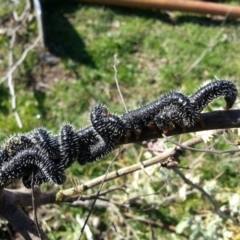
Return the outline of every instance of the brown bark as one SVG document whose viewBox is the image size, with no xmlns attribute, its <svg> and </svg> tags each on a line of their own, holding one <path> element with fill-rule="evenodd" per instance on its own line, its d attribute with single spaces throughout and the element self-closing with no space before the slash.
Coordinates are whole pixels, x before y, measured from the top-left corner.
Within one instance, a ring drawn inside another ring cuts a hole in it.
<svg viewBox="0 0 240 240">
<path fill-rule="evenodd" d="M 32 196 L 30 190 L 20 190 L 0 189 L 0 216 L 8 220 L 11 225 L 18 231 L 20 232 L 25 239 L 41 239 L 38 234 L 37 228 L 34 222 L 26 214 L 22 209 L 23 206 L 32 206 Z M 201 117 L 205 125 L 204 127 L 200 124 L 186 130 L 186 132 L 184 133 L 215 129 L 240 128 L 240 110 L 232 110 L 230 111 L 218 111 L 202 114 Z M 84 191 L 92 187 L 100 184 L 103 180 L 108 181 L 114 178 L 125 175 L 130 173 L 163 161 L 174 154 L 175 148 L 169 149 L 162 154 L 149 160 L 123 168 L 115 172 L 108 173 L 107 177 L 105 176 L 101 176 L 90 181 L 82 185 L 80 189 Z M 145 128 L 142 132 L 138 140 L 134 135 L 130 136 L 128 143 L 130 143 L 162 137 L 162 131 L 155 132 Z M 36 206 L 57 202 L 56 198 L 57 194 L 55 193 L 45 194 L 36 189 L 35 198 L 36 196 Z M 65 190 L 62 191 L 62 201 L 66 200 L 69 196 L 74 195 L 76 188 Z M 185 143 L 186 146 L 192 146 L 202 141 L 201 137 L 192 139 Z M 167 135 L 174 135 L 183 134 L 182 128 L 176 128 Z M 125 144 L 125 138 L 123 138 L 119 141 L 119 145 Z M 48 239 L 46 235 L 42 233 L 43 239 Z"/>
<path fill-rule="evenodd" d="M 203 131 L 208 130 L 219 129 L 236 128 L 240 127 L 240 110 L 232 110 L 230 111 L 217 111 L 206 113 L 201 114 L 201 118 L 203 123 L 205 123 L 203 127 L 201 123 L 197 123 L 194 127 L 188 128 L 185 132 L 179 127 L 175 127 L 177 128 L 172 130 L 166 135 L 170 136 L 182 134 L 192 132 Z M 139 142 L 151 139 L 158 138 L 162 138 L 162 131 L 161 131 L 157 129 L 152 130 L 147 128 L 144 128 L 141 133 L 138 139 L 136 139 L 136 136 L 132 134 L 128 139 L 127 143 L 130 143 Z M 122 137 L 119 142 L 119 146 L 126 143 L 125 137 Z"/>
<path fill-rule="evenodd" d="M 229 18 L 240 18 L 240 7 L 232 5 L 216 3 L 204 1 L 194 1 L 178 0 L 172 1 L 174 0 L 116 0 L 74 0 L 72 1 L 93 4 L 103 4 L 113 6 L 125 7 L 138 8 L 155 9 L 164 10 L 177 11 L 190 12 L 204 14 L 218 15 L 225 16 Z"/>
<path fill-rule="evenodd" d="M 17 194 L 14 192 L 8 190 L 4 190 L 1 192 L 0 199 L 0 216 L 4 218 L 9 221 L 10 224 L 23 236 L 25 240 L 39 240 L 41 239 L 46 240 L 48 239 L 46 235 L 42 232 L 40 237 L 34 221 L 30 219 L 28 215 L 23 211 L 22 206 L 19 201 L 19 196 L 20 194 L 22 201 L 24 198 L 24 192 Z M 28 201 L 31 201 L 31 197 L 27 197 L 29 198 L 26 198 L 27 203 L 31 206 L 31 203 Z"/>
</svg>

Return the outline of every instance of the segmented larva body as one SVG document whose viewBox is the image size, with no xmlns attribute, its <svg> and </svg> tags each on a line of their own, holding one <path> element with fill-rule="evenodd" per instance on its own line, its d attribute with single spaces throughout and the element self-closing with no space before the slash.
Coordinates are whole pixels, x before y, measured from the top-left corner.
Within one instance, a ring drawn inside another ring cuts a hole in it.
<svg viewBox="0 0 240 240">
<path fill-rule="evenodd" d="M 34 174 L 34 179 L 33 184 L 39 185 L 45 182 L 49 182 L 58 184 L 62 184 L 65 180 L 64 170 L 68 168 L 76 159 L 81 165 L 95 161 L 111 152 L 115 147 L 120 138 L 127 133 L 132 132 L 140 134 L 142 128 L 154 125 L 165 132 L 179 125 L 184 129 L 195 125 L 200 119 L 200 112 L 214 99 L 221 96 L 225 98 L 227 110 L 231 108 L 236 100 L 237 96 L 237 91 L 236 87 L 232 82 L 224 80 L 220 80 L 211 83 L 203 87 L 188 98 L 184 94 L 173 92 L 169 93 L 150 103 L 138 109 L 124 114 L 120 117 L 109 113 L 107 109 L 104 105 L 98 105 L 93 108 L 90 114 L 92 125 L 77 131 L 69 124 L 64 125 L 58 135 L 54 135 L 43 127 L 32 131 L 26 134 L 19 134 L 8 139 L 3 145 L 0 150 L 0 186 L 4 186 L 14 179 L 23 177 L 23 183 L 27 188 L 31 188 L 32 176 L 32 171 Z"/>
<path fill-rule="evenodd" d="M 200 89 L 189 97 L 190 100 L 194 108 L 197 112 L 202 112 L 205 107 L 212 101 L 216 98 L 223 96 L 226 102 L 226 110 L 228 110 L 232 107 L 235 102 L 237 98 L 238 92 L 236 86 L 233 82 L 225 80 L 219 80 L 210 83 Z"/>
<path fill-rule="evenodd" d="M 10 182 L 14 179 L 19 178 L 34 171 L 35 168 L 43 172 L 45 178 L 47 178 L 48 182 L 59 184 L 62 184 L 66 178 L 64 172 L 60 172 L 55 166 L 55 164 L 51 161 L 49 161 L 48 154 L 42 150 L 35 148 L 29 148 L 31 149 L 26 149 L 22 151 L 18 154 L 11 158 L 9 162 L 5 163 L 1 168 L 0 175 L 0 186 L 3 186 Z M 39 184 L 36 181 L 35 184 Z"/>
<path fill-rule="evenodd" d="M 107 108 L 103 105 L 99 104 L 93 108 L 90 115 L 92 126 L 92 128 L 88 129 L 88 133 L 93 131 L 93 134 L 91 138 L 91 143 L 89 146 L 88 151 L 82 152 L 81 153 L 78 158 L 78 162 L 81 164 L 85 164 L 85 163 L 94 161 L 110 153 L 115 147 L 117 142 L 123 134 L 125 126 L 121 118 L 115 115 L 109 113 Z"/>
<path fill-rule="evenodd" d="M 55 178 L 57 177 L 53 174 L 57 174 L 61 175 L 64 171 L 61 169 L 57 168 L 55 161 L 60 158 L 59 150 L 58 137 L 52 134 L 51 132 L 44 128 L 39 128 L 30 132 L 28 135 L 34 143 L 34 146 L 39 148 L 43 150 L 48 157 L 48 161 L 54 166 L 55 170 L 55 171 L 50 173 L 52 174 L 51 178 Z M 35 168 L 34 171 L 34 180 L 33 184 L 36 185 L 40 185 L 45 182 L 49 182 L 49 177 L 45 176 L 44 170 L 40 168 Z M 25 174 L 22 179 L 23 184 L 26 188 L 30 188 L 32 183 L 32 174 Z"/>
<path fill-rule="evenodd" d="M 93 134 L 93 130 L 91 131 L 89 129 L 93 127 L 88 127 L 85 129 L 80 131 L 81 135 L 80 133 L 75 131 L 72 125 L 68 124 L 63 126 L 61 130 L 59 135 L 52 136 L 50 132 L 43 128 L 37 129 L 33 131 L 29 134 L 36 146 L 45 151 L 45 153 L 48 157 L 48 161 L 52 163 L 56 171 L 50 173 L 57 174 L 63 172 L 67 168 L 77 159 L 80 151 L 84 156 L 84 152 L 88 152 L 88 149 L 91 144 L 93 144 L 92 138 Z M 44 171 L 40 167 L 34 170 L 34 185 L 40 185 L 45 182 L 49 182 L 49 177 L 47 177 Z M 26 188 L 30 188 L 32 181 L 32 174 L 25 174 L 22 179 L 23 183 Z M 54 175 L 50 178 L 57 178 Z M 93 142 L 97 145 L 96 141 Z M 87 159 L 84 160 L 87 162 Z"/>
<path fill-rule="evenodd" d="M 119 139 L 123 133 L 125 127 L 123 122 L 121 118 L 115 115 L 109 113 L 107 108 L 106 107 L 106 106 L 100 104 L 100 105 L 95 106 L 92 110 L 90 116 L 92 125 L 94 129 L 98 134 L 98 135 L 102 137 L 106 143 L 114 145 Z"/>
<path fill-rule="evenodd" d="M 180 93 L 175 92 L 171 92 L 144 106 L 138 109 L 129 112 L 122 115 L 122 119 L 125 125 L 125 129 L 128 131 L 132 131 L 140 129 L 149 125 L 149 123 L 155 123 L 161 130 L 165 130 L 169 128 L 169 123 L 171 122 L 174 124 L 184 127 L 189 127 L 194 125 L 199 115 L 194 109 L 188 98 L 184 95 Z"/>
<path fill-rule="evenodd" d="M 184 131 L 185 129 L 195 125 L 196 123 L 200 118 L 200 113 L 196 112 L 192 105 L 190 101 L 187 97 L 180 93 L 171 93 L 170 95 L 166 95 L 166 100 L 164 100 L 166 104 L 161 110 L 154 118 L 154 122 L 158 127 L 160 129 L 167 132 L 171 127 L 175 127 L 176 125 L 182 127 Z"/>
<path fill-rule="evenodd" d="M 73 126 L 69 124 L 63 126 L 60 132 L 59 136 L 53 136 L 50 132 L 45 129 L 41 128 L 35 130 L 30 134 L 38 147 L 44 150 L 48 156 L 49 160 L 54 164 L 56 171 L 51 174 L 56 174 L 61 173 L 74 162 L 79 152 L 78 139 L 77 135 L 74 130 Z M 45 182 L 48 182 L 48 177 L 46 177 L 44 172 L 39 167 L 34 173 L 34 184 L 39 185 Z M 30 175 L 25 175 L 23 178 L 23 183 L 25 187 L 30 188 L 32 180 Z M 58 177 L 53 175 L 52 178 L 56 178 Z"/>
<path fill-rule="evenodd" d="M 8 139 L 7 139 L 0 150 L 0 168 L 1 168 L 3 164 L 7 163 L 12 158 L 20 152 L 26 149 L 31 148 L 34 144 L 31 139 L 30 139 L 26 136 L 22 134 L 18 134 L 18 135 L 13 136 Z"/>
<path fill-rule="evenodd" d="M 48 156 L 48 160 L 55 167 L 55 172 L 51 171 L 46 177 L 46 173 L 40 166 L 34 170 L 34 184 L 40 185 L 45 182 L 49 182 L 49 179 L 56 179 L 58 174 L 61 174 L 67 168 L 77 159 L 80 164 L 85 164 L 89 162 L 95 161 L 111 152 L 114 148 L 117 141 L 122 135 L 124 126 L 120 118 L 112 114 L 109 114 L 106 107 L 102 105 L 98 105 L 91 110 L 91 120 L 94 126 L 90 126 L 77 132 L 74 129 L 72 125 L 68 124 L 63 126 L 59 135 L 55 136 L 51 135 L 51 133 L 45 129 L 41 128 L 33 131 L 28 134 L 31 138 L 31 142 L 34 146 L 44 150 L 46 156 Z M 30 188 L 32 180 L 31 175 L 26 173 L 23 177 L 23 183 L 25 187 Z M 20 144 L 18 151 L 19 151 L 25 146 Z"/>
<path fill-rule="evenodd" d="M 59 140 L 60 160 L 58 164 L 60 168 L 65 169 L 71 165 L 74 162 L 78 155 L 81 147 L 78 143 L 79 141 L 78 137 L 73 127 L 74 126 L 67 124 L 69 125 L 65 125 L 62 127 L 59 139 Z"/>
<path fill-rule="evenodd" d="M 1 180 L 0 185 L 4 184 L 4 178 L 6 174 L 2 174 L 2 172 L 7 173 L 11 170 L 11 174 L 9 174 L 9 178 L 5 178 L 6 183 L 12 178 L 15 179 L 23 176 L 23 182 L 26 187 L 31 187 L 31 173 L 34 172 L 36 173 L 36 178 L 33 183 L 38 184 L 44 182 L 61 183 L 57 180 L 61 175 L 61 179 L 65 179 L 64 171 L 58 168 L 57 169 L 54 159 L 59 159 L 58 144 L 55 137 L 50 132 L 43 128 L 39 128 L 28 133 L 24 135 L 20 134 L 14 136 L 10 138 L 4 143 L 3 147 L 0 152 L 0 166 Z M 49 169 L 49 173 L 45 168 L 47 165 Z M 42 161 L 45 164 L 41 164 Z"/>
<path fill-rule="evenodd" d="M 49 157 L 54 158 L 59 158 L 59 147 L 58 136 L 52 134 L 51 132 L 44 128 L 37 128 L 29 133 L 28 135 L 31 139 L 34 144 L 35 145 L 39 146 L 39 148 L 43 149 L 48 153 Z"/>
</svg>

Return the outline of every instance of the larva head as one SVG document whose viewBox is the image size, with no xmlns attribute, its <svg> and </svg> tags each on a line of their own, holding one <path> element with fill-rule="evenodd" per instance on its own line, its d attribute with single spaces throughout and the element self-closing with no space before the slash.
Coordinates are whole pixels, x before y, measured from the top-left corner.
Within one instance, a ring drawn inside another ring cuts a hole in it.
<svg viewBox="0 0 240 240">
<path fill-rule="evenodd" d="M 109 114 L 108 110 L 104 105 L 100 104 L 98 105 L 96 105 L 92 110 L 90 114 L 90 117 L 92 122 L 96 119 L 100 117 L 103 117 Z"/>
<path fill-rule="evenodd" d="M 115 142 L 122 136 L 124 129 L 124 125 L 122 119 L 117 116 L 109 113 L 107 109 L 104 105 L 97 105 L 92 109 L 91 114 L 91 121 L 94 129 L 101 137 L 103 139 L 107 142 L 106 143 L 110 144 L 110 142 L 114 143 Z"/>
</svg>

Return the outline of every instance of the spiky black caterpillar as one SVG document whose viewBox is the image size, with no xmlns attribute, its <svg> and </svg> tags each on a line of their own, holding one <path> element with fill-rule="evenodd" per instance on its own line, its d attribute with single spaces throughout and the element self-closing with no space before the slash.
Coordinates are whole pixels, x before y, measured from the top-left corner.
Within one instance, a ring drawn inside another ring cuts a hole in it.
<svg viewBox="0 0 240 240">
<path fill-rule="evenodd" d="M 22 177 L 35 171 L 40 169 L 44 177 L 48 182 L 58 184 L 62 184 L 66 178 L 64 172 L 59 171 L 52 162 L 49 158 L 47 153 L 43 150 L 36 148 L 30 148 L 22 151 L 18 154 L 11 158 L 10 161 L 2 165 L 0 173 L 0 186 L 3 186 L 9 183 L 14 179 Z M 42 181 L 38 182 L 38 178 L 34 183 L 38 185 L 42 183 Z"/>
<path fill-rule="evenodd" d="M 177 125 L 183 128 L 194 126 L 199 119 L 200 113 L 206 105 L 214 99 L 220 96 L 224 96 L 227 104 L 227 109 L 231 108 L 237 97 L 237 90 L 235 85 L 229 81 L 221 80 L 209 84 L 198 91 L 189 98 L 180 93 L 172 92 L 143 107 L 133 111 L 123 114 L 121 118 L 113 114 L 109 114 L 105 106 L 99 105 L 93 108 L 91 114 L 92 125 L 76 132 L 71 125 L 64 125 L 61 130 L 60 134 L 55 135 L 43 128 L 38 129 L 26 134 L 17 135 L 7 141 L 0 150 L 0 187 L 8 183 L 13 179 L 23 177 L 23 182 L 26 187 L 30 187 L 32 181 L 31 176 L 33 171 L 35 176 L 33 183 L 39 185 L 45 182 L 50 182 L 58 184 L 62 184 L 65 179 L 64 170 L 67 168 L 76 160 L 82 165 L 93 161 L 106 155 L 114 149 L 119 139 L 123 134 L 127 137 L 127 133 L 135 133 L 140 134 L 143 127 L 149 127 L 155 125 L 162 130 L 167 131 Z"/>
<path fill-rule="evenodd" d="M 35 130 L 29 133 L 29 135 L 32 140 L 37 147 L 44 150 L 48 156 L 49 162 L 51 161 L 57 171 L 61 173 L 62 172 L 75 161 L 76 154 L 78 153 L 78 148 L 77 146 L 78 142 L 73 127 L 68 124 L 63 126 L 59 135 L 60 136 L 55 136 L 45 129 L 41 128 Z M 46 177 L 44 172 L 40 168 L 34 171 L 34 179 L 33 184 L 39 185 L 45 182 L 48 182 L 48 178 Z M 30 188 L 32 180 L 30 175 L 23 175 L 23 183 L 25 187 Z M 52 172 L 53 178 L 58 173 Z"/>
<path fill-rule="evenodd" d="M 0 186 L 1 186 L 7 183 L 12 179 L 23 177 L 23 183 L 24 179 L 28 179 L 29 175 L 33 172 L 38 172 L 40 168 L 42 173 L 42 177 L 46 181 L 58 184 L 62 184 L 66 178 L 63 170 L 56 167 L 54 160 L 54 158 L 57 158 L 57 146 L 56 137 L 51 135 L 46 129 L 40 128 L 24 135 L 20 134 L 12 137 L 5 142 L 2 149 L 0 151 L 0 157 L 1 161 L 0 166 Z M 37 178 L 36 177 L 35 184 L 39 185 L 43 182 Z M 31 185 L 31 179 L 28 184 L 29 188 Z M 8 178 L 5 176 L 9 176 Z"/>
<path fill-rule="evenodd" d="M 112 151 L 115 147 L 117 142 L 123 134 L 125 127 L 123 121 L 117 116 L 109 113 L 105 106 L 100 104 L 93 108 L 90 115 L 92 126 L 87 128 L 88 138 L 91 133 L 91 140 L 88 146 L 88 150 L 80 153 L 78 157 L 78 162 L 81 164 L 85 164 L 85 163 L 94 161 L 106 155 Z M 80 139 L 84 139 L 83 136 L 87 129 L 78 132 L 78 135 L 81 136 Z M 86 144 L 87 143 L 81 143 Z"/>
<path fill-rule="evenodd" d="M 199 118 L 200 116 L 199 112 L 194 109 L 192 104 L 188 98 L 184 95 L 180 93 L 171 92 L 144 106 L 138 109 L 129 112 L 122 115 L 122 119 L 125 125 L 125 129 L 130 132 L 135 131 L 137 135 L 140 134 L 142 128 L 156 124 L 158 128 L 164 131 L 168 131 L 171 126 L 178 125 L 184 128 L 193 126 Z"/>
<path fill-rule="evenodd" d="M 59 157 L 58 161 L 55 161 L 56 167 L 62 171 L 71 165 L 75 159 L 82 165 L 96 160 L 106 155 L 111 152 L 114 148 L 117 142 L 122 135 L 124 127 L 122 122 L 120 118 L 114 115 L 109 113 L 107 109 L 104 105 L 96 105 L 92 110 L 90 115 L 92 124 L 92 126 L 87 127 L 77 132 L 75 132 L 72 126 L 68 125 L 63 126 L 58 142 L 59 142 L 59 153 L 54 155 L 58 155 Z M 46 182 L 48 178 L 45 178 L 43 173 L 40 169 L 35 175 L 35 182 L 40 183 Z M 31 180 L 30 178 L 26 179 L 26 177 L 23 181 L 24 185 L 29 188 Z"/>
<path fill-rule="evenodd" d="M 31 172 L 33 171 L 35 176 L 33 183 L 39 185 L 45 182 L 50 182 L 60 184 L 64 183 L 56 180 L 58 175 L 59 175 L 64 182 L 65 178 L 63 172 L 67 168 L 76 160 L 82 165 L 88 162 L 94 161 L 110 152 L 114 149 L 116 143 L 122 135 L 124 126 L 120 118 L 112 114 L 109 114 L 107 108 L 102 105 L 98 105 L 91 110 L 91 120 L 93 125 L 80 130 L 76 132 L 72 126 L 68 124 L 63 126 L 59 135 L 52 135 L 50 132 L 43 128 L 36 129 L 25 135 L 17 135 L 10 139 L 5 143 L 5 147 L 0 154 L 0 158 L 2 161 L 0 172 L 4 171 L 4 174 L 0 175 L 0 186 L 3 185 L 13 178 L 23 177 L 23 183 L 27 188 L 31 188 Z M 43 157 L 40 151 L 35 151 L 36 158 L 28 154 L 25 153 L 33 149 L 43 150 L 45 158 L 42 162 L 48 161 L 50 171 L 46 172 L 44 168 L 45 165 L 39 165 L 39 160 Z M 21 159 L 26 159 L 26 155 L 32 160 L 21 166 Z M 11 170 L 10 179 L 6 178 L 6 174 L 10 175 L 7 169 Z M 4 179 L 7 181 L 4 184 Z"/>
<path fill-rule="evenodd" d="M 183 129 L 193 126 L 198 122 L 203 124 L 200 118 L 200 114 L 207 105 L 216 98 L 223 96 L 226 102 L 226 110 L 230 110 L 235 102 L 237 98 L 238 92 L 236 86 L 233 82 L 225 80 L 219 80 L 210 83 L 200 89 L 188 98 L 178 93 L 171 96 L 173 99 L 166 106 L 164 110 L 165 114 L 159 113 L 155 118 L 155 122 L 160 129 L 164 131 L 165 126 L 169 123 L 174 126 L 175 124 L 181 126 Z"/>
<path fill-rule="evenodd" d="M 166 104 L 156 116 L 155 115 L 154 122 L 158 128 L 164 131 L 164 132 L 168 132 L 168 130 L 175 127 L 176 125 L 179 126 L 184 130 L 187 128 L 194 126 L 196 122 L 200 121 L 200 113 L 194 109 L 194 108 L 192 104 L 188 98 L 182 94 L 178 93 L 173 93 L 165 96 L 166 100 L 163 100 L 167 103 Z"/>
<path fill-rule="evenodd" d="M 200 89 L 189 97 L 190 100 L 193 105 L 193 107 L 198 113 L 202 112 L 205 107 L 213 100 L 223 95 L 226 102 L 226 110 L 228 110 L 232 107 L 235 102 L 237 98 L 238 92 L 236 87 L 234 83 L 230 81 L 224 80 L 219 80 L 210 83 Z"/>
</svg>

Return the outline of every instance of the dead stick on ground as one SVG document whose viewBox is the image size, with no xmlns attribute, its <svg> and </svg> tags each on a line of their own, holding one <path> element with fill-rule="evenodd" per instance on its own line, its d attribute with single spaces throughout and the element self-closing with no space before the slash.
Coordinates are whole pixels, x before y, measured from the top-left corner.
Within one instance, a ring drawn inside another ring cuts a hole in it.
<svg viewBox="0 0 240 240">
<path fill-rule="evenodd" d="M 240 18 L 240 7 L 227 4 L 223 4 L 204 1 L 205 2 L 199 1 L 193 1 L 177 0 L 173 1 L 165 0 L 120 0 L 116 1 L 110 0 L 72 0 L 76 2 L 81 2 L 93 4 L 104 4 L 112 6 L 128 7 L 135 8 L 155 9 L 164 10 L 177 11 L 190 12 L 202 14 L 206 14 L 226 16 L 228 15 L 229 18 Z"/>
</svg>

